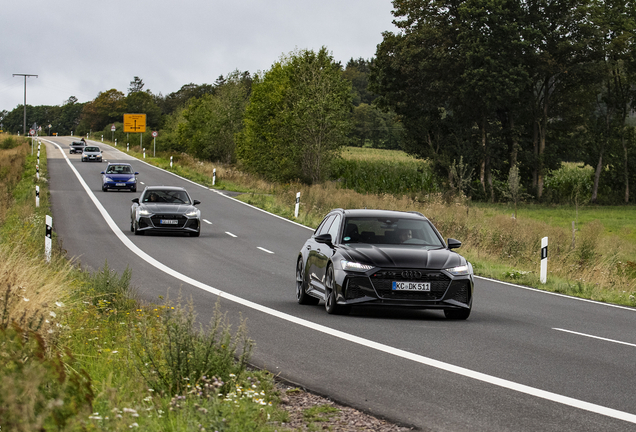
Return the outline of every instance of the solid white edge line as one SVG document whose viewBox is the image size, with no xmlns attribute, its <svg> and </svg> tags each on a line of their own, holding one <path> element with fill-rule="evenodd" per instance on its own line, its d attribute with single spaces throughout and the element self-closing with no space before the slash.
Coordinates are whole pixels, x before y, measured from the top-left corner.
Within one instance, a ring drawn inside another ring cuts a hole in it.
<svg viewBox="0 0 636 432">
<path fill-rule="evenodd" d="M 536 288 L 524 286 L 481 276 L 475 276 L 473 277 L 480 279 L 492 282 L 499 284 L 510 286 L 527 290 L 532 291 L 538 293 L 556 296 L 572 300 L 580 301 L 614 308 L 636 312 L 636 308 L 631 307 L 612 304 L 588 299 L 581 298 L 553 292 L 543 290 Z"/>
<path fill-rule="evenodd" d="M 278 311 L 222 291 L 191 278 L 174 270 L 158 261 L 140 249 L 121 231 L 93 193 L 65 154 L 60 145 L 50 141 L 44 140 L 58 147 L 72 170 L 110 228 L 125 246 L 149 264 L 166 273 L 184 282 L 225 299 L 286 321 L 344 340 L 369 348 L 425 365 L 514 391 L 613 418 L 636 424 L 636 415 L 535 388 L 436 360 L 356 336 Z"/>
<path fill-rule="evenodd" d="M 611 339 L 593 335 L 588 334 L 569 330 L 558 328 L 551 328 L 554 330 L 558 331 L 572 334 L 586 337 L 599 340 L 625 345 L 633 347 L 636 347 L 636 344 Z"/>
<path fill-rule="evenodd" d="M 268 250 L 262 247 L 258 247 L 256 248 L 270 254 L 274 254 L 274 252 Z"/>
</svg>

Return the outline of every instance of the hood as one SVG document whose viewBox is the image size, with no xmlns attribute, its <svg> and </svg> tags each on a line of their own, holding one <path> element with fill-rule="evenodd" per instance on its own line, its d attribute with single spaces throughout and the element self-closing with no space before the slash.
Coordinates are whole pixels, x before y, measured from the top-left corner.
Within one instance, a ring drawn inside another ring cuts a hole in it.
<svg viewBox="0 0 636 432">
<path fill-rule="evenodd" d="M 352 261 L 373 265 L 385 268 L 405 268 L 434 269 L 436 270 L 454 267 L 466 264 L 466 260 L 462 256 L 457 253 L 447 249 L 440 249 L 428 250 L 422 246 L 392 245 L 381 246 L 366 244 L 350 244 L 342 246 L 343 255 L 348 255 Z"/>
<path fill-rule="evenodd" d="M 105 176 L 115 181 L 126 181 L 130 179 L 136 177 L 132 174 L 122 174 L 106 173 Z"/>
<path fill-rule="evenodd" d="M 150 203 L 145 203 L 141 206 L 153 214 L 184 214 L 196 208 L 194 206 L 187 204 L 180 204 Z"/>
</svg>

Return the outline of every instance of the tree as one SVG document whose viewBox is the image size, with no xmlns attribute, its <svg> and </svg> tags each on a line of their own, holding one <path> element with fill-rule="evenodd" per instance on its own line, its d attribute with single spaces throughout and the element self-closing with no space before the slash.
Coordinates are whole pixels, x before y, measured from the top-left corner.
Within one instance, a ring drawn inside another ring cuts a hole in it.
<svg viewBox="0 0 636 432">
<path fill-rule="evenodd" d="M 332 160 L 341 146 L 347 142 L 347 134 L 351 126 L 350 114 L 351 106 L 351 84 L 342 77 L 341 67 L 323 47 L 317 52 L 306 50 L 295 51 L 284 57 L 262 76 L 256 76 L 244 122 L 245 128 L 240 135 L 237 152 L 239 160 L 246 168 L 273 180 L 284 181 L 301 180 L 308 183 L 317 182 L 325 178 Z"/>
<path fill-rule="evenodd" d="M 100 92 L 95 99 L 84 106 L 81 119 L 84 129 L 99 130 L 103 129 L 106 125 L 115 121 L 121 121 L 126 110 L 126 101 L 123 93 L 115 89 L 111 89 L 105 92 Z"/>
<path fill-rule="evenodd" d="M 243 117 L 250 93 L 249 82 L 244 79 L 245 75 L 235 71 L 226 77 L 213 94 L 206 94 L 199 98 L 193 98 L 187 106 L 179 115 L 182 120 L 177 124 L 177 131 L 180 142 L 187 143 L 188 150 L 195 156 L 203 159 L 228 163 L 235 162 L 235 137 L 243 128 Z"/>
<path fill-rule="evenodd" d="M 135 76 L 133 80 L 130 83 L 129 91 L 129 95 L 132 93 L 140 92 L 142 91 L 145 84 L 144 84 L 142 79 L 137 76 Z"/>
</svg>

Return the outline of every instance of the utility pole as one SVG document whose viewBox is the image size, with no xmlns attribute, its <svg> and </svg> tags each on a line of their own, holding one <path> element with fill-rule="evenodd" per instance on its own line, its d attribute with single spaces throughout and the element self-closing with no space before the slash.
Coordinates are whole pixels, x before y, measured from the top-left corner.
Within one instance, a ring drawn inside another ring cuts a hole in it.
<svg viewBox="0 0 636 432">
<path fill-rule="evenodd" d="M 38 75 L 28 74 L 13 74 L 13 77 L 18 76 L 24 76 L 24 106 L 23 127 L 23 135 L 26 136 L 26 87 L 27 77 L 38 77 Z"/>
</svg>

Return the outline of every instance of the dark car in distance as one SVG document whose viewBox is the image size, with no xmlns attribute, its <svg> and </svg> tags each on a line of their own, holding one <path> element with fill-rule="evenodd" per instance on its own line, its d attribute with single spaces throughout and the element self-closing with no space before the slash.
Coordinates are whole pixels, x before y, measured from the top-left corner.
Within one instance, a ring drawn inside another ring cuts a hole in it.
<svg viewBox="0 0 636 432">
<path fill-rule="evenodd" d="M 328 314 L 346 314 L 355 305 L 393 306 L 443 310 L 446 318 L 464 320 L 468 318 L 472 309 L 474 283 L 472 265 L 463 257 L 451 249 L 461 247 L 461 242 L 450 238 L 445 242 L 440 233 L 422 213 L 361 209 L 351 210 L 335 209 L 328 214 L 300 250 L 296 266 L 296 296 L 299 304 L 316 305 L 322 300 Z"/>
<path fill-rule="evenodd" d="M 83 141 L 73 141 L 70 146 L 69 154 L 79 153 L 82 153 L 86 145 L 87 144 Z"/>
<path fill-rule="evenodd" d="M 102 178 L 102 191 L 115 190 L 129 190 L 132 192 L 136 192 L 137 188 L 137 176 L 139 173 L 134 171 L 131 165 L 127 163 L 112 163 L 112 162 L 107 165 L 106 170 L 101 172 Z"/>
<path fill-rule="evenodd" d="M 146 232 L 185 233 L 197 238 L 200 234 L 200 212 L 195 206 L 201 203 L 197 200 L 192 200 L 185 188 L 173 186 L 147 186 L 142 193 L 140 198 L 132 199 L 130 230 L 137 235 L 142 235 Z"/>
</svg>

